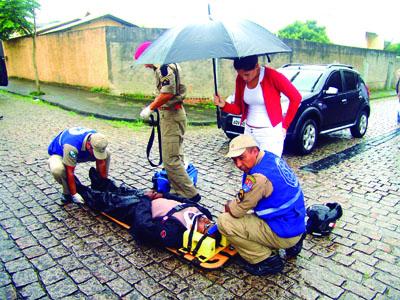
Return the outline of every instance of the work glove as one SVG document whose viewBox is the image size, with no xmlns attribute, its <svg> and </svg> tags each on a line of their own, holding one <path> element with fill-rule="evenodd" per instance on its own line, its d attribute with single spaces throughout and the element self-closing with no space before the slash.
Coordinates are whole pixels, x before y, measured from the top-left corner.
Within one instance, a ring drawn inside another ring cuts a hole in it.
<svg viewBox="0 0 400 300">
<path fill-rule="evenodd" d="M 83 198 L 80 194 L 76 193 L 77 194 L 72 195 L 72 202 L 79 204 L 84 204 L 85 202 Z"/>
<path fill-rule="evenodd" d="M 151 106 L 148 106 L 146 107 L 141 111 L 140 116 L 142 119 L 149 119 L 150 116 L 153 111 L 150 107 Z"/>
</svg>

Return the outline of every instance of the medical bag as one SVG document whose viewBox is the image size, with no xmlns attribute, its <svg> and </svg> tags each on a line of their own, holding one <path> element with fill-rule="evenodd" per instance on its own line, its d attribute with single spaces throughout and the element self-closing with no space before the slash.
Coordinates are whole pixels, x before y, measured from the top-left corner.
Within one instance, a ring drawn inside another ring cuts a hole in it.
<svg viewBox="0 0 400 300">
<path fill-rule="evenodd" d="M 153 185 L 153 189 L 158 192 L 162 193 L 166 193 L 170 192 L 171 187 L 168 178 L 166 170 L 163 168 L 162 170 L 155 172 L 155 173 L 152 178 Z M 195 186 L 196 186 L 197 182 L 198 171 L 196 167 L 191 163 L 187 167 L 186 171 L 189 177 Z"/>
</svg>

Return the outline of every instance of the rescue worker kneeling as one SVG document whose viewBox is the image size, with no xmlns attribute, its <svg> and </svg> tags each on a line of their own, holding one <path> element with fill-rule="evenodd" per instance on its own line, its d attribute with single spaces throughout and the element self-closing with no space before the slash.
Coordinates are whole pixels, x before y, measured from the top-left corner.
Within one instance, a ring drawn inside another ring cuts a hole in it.
<svg viewBox="0 0 400 300">
<path fill-rule="evenodd" d="M 129 231 L 136 240 L 153 246 L 181 248 L 183 244 L 183 233 L 192 226 L 196 226 L 197 231 L 204 233 L 211 223 L 212 217 L 211 213 L 205 208 L 196 203 L 192 202 L 185 198 L 172 194 L 162 194 L 151 191 L 144 192 L 143 190 L 124 186 L 116 186 L 112 180 L 100 177 L 94 168 L 90 168 L 89 175 L 91 182 L 91 188 L 84 186 L 76 179 L 77 190 L 82 196 L 88 206 L 92 209 L 103 212 L 116 219 L 130 226 Z"/>
<path fill-rule="evenodd" d="M 235 200 L 226 202 L 225 213 L 220 215 L 217 222 L 219 231 L 234 245 L 240 255 L 246 262 L 244 267 L 250 273 L 256 275 L 274 274 L 282 271 L 284 264 L 282 258 L 272 252 L 281 249 L 285 249 L 287 257 L 295 257 L 300 253 L 305 235 L 305 210 L 303 194 L 297 178 L 293 172 L 281 158 L 270 152 L 260 150 L 252 136 L 240 135 L 230 142 L 229 151 L 226 157 L 232 158 L 236 166 L 244 172 L 242 182 L 242 186 Z M 247 213 L 252 209 L 255 213 Z"/>
</svg>

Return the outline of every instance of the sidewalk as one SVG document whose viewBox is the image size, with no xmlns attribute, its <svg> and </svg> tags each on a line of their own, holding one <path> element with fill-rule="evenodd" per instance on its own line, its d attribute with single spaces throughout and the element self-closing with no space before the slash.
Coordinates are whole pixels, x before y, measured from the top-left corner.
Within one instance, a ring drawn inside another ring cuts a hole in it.
<svg viewBox="0 0 400 300">
<path fill-rule="evenodd" d="M 128 100 L 121 97 L 92 92 L 80 89 L 41 83 L 41 90 L 46 94 L 36 98 L 70 111 L 85 115 L 92 115 L 98 118 L 125 121 L 135 121 L 139 120 L 139 113 L 146 103 L 142 101 Z M 184 105 L 188 116 L 189 125 L 208 125 L 216 123 L 216 114 L 215 109 L 211 109 L 190 105 Z M 36 90 L 34 81 L 11 78 L 7 87 L 0 87 L 0 89 L 13 93 L 29 97 L 29 93 Z"/>
</svg>

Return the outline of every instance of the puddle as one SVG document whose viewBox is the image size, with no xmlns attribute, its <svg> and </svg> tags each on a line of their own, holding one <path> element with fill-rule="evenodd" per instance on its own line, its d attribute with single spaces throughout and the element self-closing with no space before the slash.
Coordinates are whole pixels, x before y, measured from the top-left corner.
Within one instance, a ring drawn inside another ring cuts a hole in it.
<svg viewBox="0 0 400 300">
<path fill-rule="evenodd" d="M 329 168 L 355 156 L 371 149 L 374 147 L 386 142 L 394 138 L 400 134 L 400 127 L 383 135 L 371 138 L 344 150 L 340 152 L 333 154 L 322 159 L 301 167 L 299 169 L 315 173 Z"/>
</svg>

